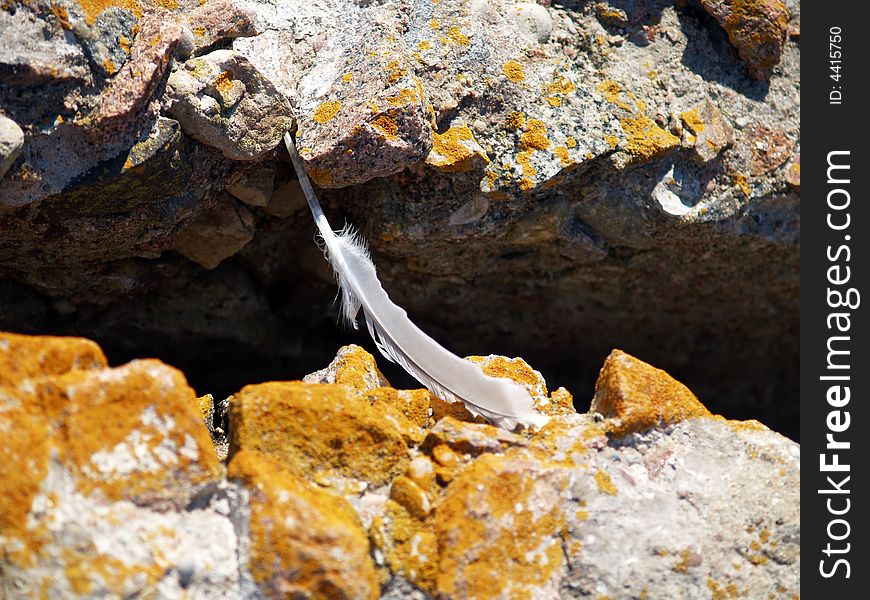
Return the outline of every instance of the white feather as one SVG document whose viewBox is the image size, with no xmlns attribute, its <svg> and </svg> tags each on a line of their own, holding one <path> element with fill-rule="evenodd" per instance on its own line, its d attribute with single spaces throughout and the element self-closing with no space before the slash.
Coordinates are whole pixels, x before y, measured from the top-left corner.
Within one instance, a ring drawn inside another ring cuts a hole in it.
<svg viewBox="0 0 870 600">
<path fill-rule="evenodd" d="M 342 314 L 356 328 L 356 316 L 362 307 L 369 331 L 379 350 L 388 359 L 397 363 L 435 395 L 446 401 L 462 401 L 471 414 L 480 415 L 496 425 L 512 431 L 518 424 L 541 427 L 548 417 L 534 411 L 532 398 L 525 388 L 512 380 L 488 376 L 476 365 L 448 351 L 416 326 L 408 317 L 406 312 L 390 300 L 377 277 L 376 270 L 364 241 L 348 226 L 338 234 L 332 230 L 316 197 L 297 152 L 291 134 L 287 133 L 284 139 L 318 229 L 325 243 L 326 257 L 333 266 L 342 294 Z"/>
</svg>

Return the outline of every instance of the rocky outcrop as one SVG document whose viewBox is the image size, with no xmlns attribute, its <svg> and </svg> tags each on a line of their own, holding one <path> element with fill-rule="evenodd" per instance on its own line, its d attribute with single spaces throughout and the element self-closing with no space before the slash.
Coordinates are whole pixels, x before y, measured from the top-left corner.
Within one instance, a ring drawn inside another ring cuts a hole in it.
<svg viewBox="0 0 870 600">
<path fill-rule="evenodd" d="M 334 222 L 345 219 L 363 231 L 389 294 L 437 338 L 466 354 L 489 350 L 520 355 L 578 389 L 592 389 L 598 366 L 612 347 L 624 347 L 677 374 L 712 402 L 711 408 L 747 418 L 763 415 L 775 429 L 797 436 L 799 241 L 799 5 L 791 0 L 546 3 L 482 0 L 286 3 L 266 0 L 151 1 L 36 0 L 0 10 L 0 171 L 8 169 L 0 180 L 0 326 L 18 331 L 91 335 L 118 359 L 155 354 L 182 366 L 191 378 L 230 393 L 249 381 L 273 379 L 292 365 L 297 378 L 327 362 L 335 346 L 348 340 L 332 324 L 334 286 L 312 239 L 313 226 L 279 140 L 295 124 L 299 150 Z"/>
<path fill-rule="evenodd" d="M 662 371 L 615 350 L 601 371 L 593 413 L 574 413 L 563 389 L 548 393 L 545 381 L 523 360 L 494 356 L 474 359 L 488 373 L 523 383 L 550 420 L 541 430 L 508 432 L 475 420 L 457 406 L 446 416 L 443 403 L 424 391 L 389 388 L 372 357 L 358 347 L 342 348 L 331 365 L 304 382 L 271 382 L 248 386 L 221 404 L 195 395 L 180 372 L 156 360 L 141 360 L 110 369 L 98 345 L 86 340 L 0 334 L 0 543 L 0 592 L 10 597 L 44 594 L 72 599 L 139 595 L 245 598 L 500 598 L 518 595 L 532 598 L 790 596 L 800 591 L 799 446 L 756 422 L 731 421 L 710 414 L 691 392 Z M 228 403 L 231 450 L 226 469 L 219 463 L 202 417 L 220 421 Z"/>
</svg>

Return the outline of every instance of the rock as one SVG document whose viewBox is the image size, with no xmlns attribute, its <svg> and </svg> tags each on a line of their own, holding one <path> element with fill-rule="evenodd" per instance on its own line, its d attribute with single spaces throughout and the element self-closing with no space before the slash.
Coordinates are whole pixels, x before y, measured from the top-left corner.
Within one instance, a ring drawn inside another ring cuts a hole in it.
<svg viewBox="0 0 870 600">
<path fill-rule="evenodd" d="M 247 209 L 236 201 L 228 194 L 222 194 L 211 209 L 203 213 L 176 236 L 173 248 L 188 259 L 208 269 L 214 269 L 225 259 L 235 254 L 251 241 L 254 233 L 253 218 Z"/>
<path fill-rule="evenodd" d="M 525 33 L 516 17 L 517 2 L 441 0 L 297 3 L 290 12 L 281 3 L 251 0 L 217 11 L 211 1 L 179 3 L 170 16 L 190 33 L 186 53 L 177 48 L 168 69 L 189 74 L 183 62 L 219 48 L 244 55 L 302 124 L 300 135 L 335 179 L 320 195 L 333 224 L 351 223 L 365 234 L 386 290 L 425 331 L 461 355 L 492 352 L 525 357 L 555 380 L 590 390 L 604 355 L 621 346 L 683 377 L 716 411 L 747 418 L 762 414 L 772 428 L 797 436 L 796 382 L 798 373 L 799 205 L 792 166 L 800 149 L 800 41 L 788 37 L 768 82 L 753 79 L 722 31 L 700 7 L 642 2 L 590 2 L 581 11 L 559 2 L 520 7 L 549 17 L 552 29 L 544 42 Z M 269 119 L 247 121 L 248 135 L 278 144 L 253 160 L 236 160 L 186 134 L 171 115 L 163 79 L 117 134 L 98 142 L 85 136 L 85 119 L 122 73 L 106 78 L 65 21 L 85 24 L 113 56 L 122 43 L 92 25 L 124 8 L 136 16 L 134 1 L 87 7 L 61 0 L 69 16 L 38 3 L 16 3 L 16 14 L 0 10 L 0 26 L 16 42 L 0 48 L 0 106 L 25 134 L 21 153 L 0 184 L 0 298 L 16 300 L 0 308 L 0 326 L 26 331 L 94 335 L 130 355 L 170 356 L 200 386 L 223 398 L 248 381 L 300 376 L 328 363 L 346 334 L 334 325 L 334 286 L 328 266 L 312 242 L 313 223 Z M 257 209 L 252 242 L 208 274 L 173 251 L 175 236 L 209 207 L 240 171 L 269 163 L 278 173 L 271 204 Z M 708 99 L 740 133 L 713 156 L 684 123 L 681 113 L 703 109 Z M 408 119 L 393 145 L 370 121 L 401 111 Z M 207 35 L 228 36 L 197 50 L 192 14 L 210 18 Z M 256 14 L 257 36 L 236 38 L 235 16 L 243 10 Z M 312 120 L 317 107 L 336 100 L 343 105 L 326 124 Z M 786 0 L 792 32 L 799 31 L 799 4 Z M 393 85 L 385 73 L 393 59 L 407 72 Z M 460 411 L 432 400 L 432 412 Z M 423 96 L 412 102 L 407 93 L 419 84 Z M 244 349 L 227 365 L 229 346 Z M 355 115 L 333 132 L 348 110 Z M 447 153 L 431 152 L 439 141 Z"/>
<path fill-rule="evenodd" d="M 1 180 L 18 157 L 24 142 L 24 134 L 15 122 L 4 115 L 0 114 L 0 178 Z"/>
<path fill-rule="evenodd" d="M 242 161 L 256 160 L 277 146 L 285 132 L 290 129 L 292 119 L 287 101 L 268 80 L 257 71 L 246 57 L 230 50 L 217 50 L 206 55 L 188 60 L 184 69 L 173 72 L 167 84 L 167 96 L 170 114 L 180 122 L 185 132 L 196 140 L 218 149 L 229 158 Z"/>
<path fill-rule="evenodd" d="M 428 101 L 424 90 L 416 77 L 409 57 L 400 43 L 391 44 L 373 34 L 361 34 L 356 51 L 344 55 L 338 63 L 325 63 L 311 71 L 300 83 L 300 103 L 304 108 L 297 136 L 297 146 L 309 174 L 320 187 L 341 187 L 365 182 L 373 178 L 392 175 L 425 158 L 432 146 L 432 125 Z M 319 79 L 326 71 L 334 77 L 326 84 Z"/>
<path fill-rule="evenodd" d="M 46 338 L 1 334 L 0 362 L 6 363 L 0 371 L 0 482 L 0 542 L 5 550 L 0 561 L 0 593 L 5 597 L 45 594 L 72 598 L 150 594 L 177 596 L 180 592 L 175 569 L 185 563 L 199 565 L 186 584 L 189 593 L 208 595 L 210 590 L 239 588 L 233 526 L 212 501 L 222 473 L 196 406 L 196 397 L 179 372 L 155 360 L 138 360 L 110 370 L 100 349 L 91 341 L 73 338 Z M 209 548 L 207 561 L 201 549 Z"/>
<path fill-rule="evenodd" d="M 227 186 L 227 191 L 240 200 L 251 206 L 264 207 L 268 204 L 273 194 L 276 171 L 274 164 L 257 164 L 254 168 L 245 171 L 236 181 Z"/>
<path fill-rule="evenodd" d="M 99 369 L 108 367 L 107 359 L 98 345 L 91 341 L 83 338 L 57 337 L 37 337 L 0 332 L 0 387 L 15 387 L 31 379 L 63 375 L 73 370 Z"/>
<path fill-rule="evenodd" d="M 508 447 L 525 445 L 525 441 L 522 437 L 493 426 L 480 423 L 468 423 L 459 421 L 452 417 L 446 416 L 438 421 L 427 435 L 424 445 L 429 448 L 443 444 L 462 454 L 469 454 L 475 456 L 485 453 L 501 453 Z"/>
<path fill-rule="evenodd" d="M 303 381 L 307 383 L 326 383 L 343 385 L 353 392 L 359 394 L 378 388 L 389 387 L 389 383 L 378 369 L 374 357 L 356 344 L 340 348 L 335 357 L 326 368 L 310 374 L 304 377 Z"/>
<path fill-rule="evenodd" d="M 786 180 L 799 194 L 800 190 L 800 154 L 797 154 L 795 159 L 786 172 Z"/>
<path fill-rule="evenodd" d="M 99 98 L 95 107 L 85 119 L 84 126 L 90 138 L 99 143 L 131 133 L 135 128 L 140 116 L 157 87 L 162 81 L 181 36 L 181 28 L 165 10 L 146 13 L 137 25 L 138 29 L 131 50 L 130 58 L 113 78 L 111 84 Z"/>
<path fill-rule="evenodd" d="M 130 9 L 110 5 L 94 19 L 74 19 L 71 26 L 72 30 L 90 62 L 91 70 L 103 78 L 112 78 L 131 57 L 131 44 L 135 37 L 139 19 Z M 141 9 L 136 8 L 136 12 L 141 16 Z M 146 25 L 151 19 L 145 18 Z"/>
<path fill-rule="evenodd" d="M 780 0 L 751 0 L 747 2 L 731 0 L 700 0 L 701 5 L 726 31 L 731 42 L 738 51 L 741 58 L 748 64 L 751 75 L 757 79 L 765 81 L 769 80 L 773 70 L 780 61 L 788 30 L 789 13 L 784 2 Z"/>
<path fill-rule="evenodd" d="M 733 129 L 719 109 L 708 99 L 696 107 L 682 113 L 681 117 L 684 127 L 690 132 L 688 137 L 698 159 L 703 163 L 708 163 L 716 158 L 731 144 L 733 137 Z"/>
<path fill-rule="evenodd" d="M 607 358 L 597 381 L 590 412 L 601 413 L 606 419 L 607 431 L 619 437 L 658 426 L 674 424 L 688 418 L 710 416 L 709 412 L 688 388 L 672 378 L 668 374 L 618 350 L 614 350 Z"/>
<path fill-rule="evenodd" d="M 545 599 L 608 596 L 671 598 L 735 595 L 798 594 L 800 579 L 799 446 L 755 421 L 740 422 L 712 416 L 689 390 L 659 370 L 615 350 L 605 363 L 592 407 L 605 415 L 555 412 L 541 430 L 517 435 L 486 425 L 446 417 L 435 423 L 429 418 L 423 393 L 372 386 L 378 365 L 358 347 L 345 347 L 323 373 L 338 383 L 270 382 L 246 387 L 230 399 L 232 454 L 227 470 L 221 469 L 208 438 L 208 422 L 220 421 L 220 408 L 208 394 L 197 398 L 180 373 L 156 360 L 141 360 L 110 369 L 99 347 L 87 340 L 0 334 L 0 544 L 0 593 L 11 596 L 41 592 L 73 599 L 98 596 L 225 597 L 436 598 L 498 598 L 513 594 Z M 488 356 L 480 364 L 546 391 L 546 381 L 522 359 Z M 418 427 L 425 436 L 403 437 L 402 428 Z"/>
<path fill-rule="evenodd" d="M 308 384 L 300 382 L 274 382 L 248 386 L 232 397 L 230 412 L 230 454 L 240 450 L 253 450 L 266 453 L 288 470 L 306 477 L 328 478 L 336 476 L 369 482 L 375 486 L 382 485 L 403 470 L 409 459 L 406 443 L 398 426 L 364 399 L 356 396 L 343 386 L 334 384 Z"/>
<path fill-rule="evenodd" d="M 244 525 L 251 539 L 245 546 L 248 568 L 261 593 L 268 597 L 283 597 L 287 596 L 374 599 L 379 597 L 379 586 L 369 552 L 369 542 L 352 507 L 343 499 L 320 489 L 286 470 L 268 456 L 251 450 L 243 450 L 234 456 L 229 467 L 229 476 L 247 488 L 250 499 L 250 515 Z"/>
<path fill-rule="evenodd" d="M 539 43 L 545 43 L 550 37 L 553 27 L 552 21 L 547 8 L 536 3 L 523 2 L 516 4 L 516 20 L 519 30 Z"/>
<path fill-rule="evenodd" d="M 242 7 L 232 0 L 213 0 L 196 7 L 187 14 L 186 21 L 193 35 L 195 49 L 200 50 L 211 46 L 218 42 L 241 37 L 253 37 L 259 33 L 255 25 L 256 15 L 251 10 Z"/>
</svg>

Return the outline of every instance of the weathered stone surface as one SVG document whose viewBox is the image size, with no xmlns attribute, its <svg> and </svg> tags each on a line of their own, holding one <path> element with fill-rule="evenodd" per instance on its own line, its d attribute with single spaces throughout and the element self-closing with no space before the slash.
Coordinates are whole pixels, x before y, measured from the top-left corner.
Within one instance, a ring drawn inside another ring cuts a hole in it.
<svg viewBox="0 0 870 600">
<path fill-rule="evenodd" d="M 194 37 L 194 43 L 197 50 L 210 47 L 217 42 L 235 38 L 256 36 L 259 32 L 254 24 L 256 17 L 254 12 L 240 6 L 232 0 L 213 0 L 197 6 L 186 15 L 186 22 Z"/>
<path fill-rule="evenodd" d="M 343 385 L 358 394 L 378 388 L 389 387 L 389 383 L 377 367 L 374 357 L 359 346 L 351 345 L 340 348 L 332 362 L 325 368 L 305 376 L 303 381 L 307 383 L 326 383 Z"/>
<path fill-rule="evenodd" d="M 137 25 L 138 30 L 132 46 L 130 59 L 113 78 L 108 88 L 100 97 L 95 108 L 89 113 L 84 122 L 85 129 L 91 139 L 97 142 L 107 142 L 136 128 L 141 114 L 157 87 L 162 81 L 181 36 L 181 27 L 163 10 L 146 13 Z"/>
<path fill-rule="evenodd" d="M 710 416 L 709 412 L 690 390 L 663 371 L 655 368 L 619 350 L 614 350 L 606 360 L 597 381 L 590 411 L 601 414 L 605 417 L 607 430 L 617 436 L 643 431 L 652 427 L 672 424 L 694 417 Z"/>
<path fill-rule="evenodd" d="M 20 128 L 15 122 L 4 115 L 0 114 L 0 179 L 2 179 L 19 155 L 24 141 L 24 135 Z"/>
<path fill-rule="evenodd" d="M 789 13 L 784 2 L 780 0 L 701 0 L 701 4 L 707 12 L 711 14 L 727 32 L 730 41 L 737 49 L 742 59 L 746 62 L 753 77 L 765 81 L 769 79 L 774 68 L 779 63 L 788 30 Z"/>
<path fill-rule="evenodd" d="M 251 206 L 264 207 L 268 205 L 273 194 L 276 172 L 274 164 L 268 163 L 263 163 L 243 172 L 240 177 L 227 186 L 227 191 L 240 200 Z"/>
<path fill-rule="evenodd" d="M 295 597 L 353 599 L 377 599 L 379 588 L 369 551 L 369 542 L 354 510 L 344 499 L 317 488 L 312 484 L 286 470 L 268 456 L 254 451 L 244 450 L 233 457 L 229 467 L 229 476 L 247 488 L 250 499 L 250 514 L 246 527 L 250 541 L 243 546 L 253 580 L 259 585 L 260 592 L 269 598 Z"/>
<path fill-rule="evenodd" d="M 217 148 L 227 157 L 236 160 L 256 160 L 279 144 L 284 133 L 291 127 L 291 117 L 286 99 L 280 95 L 273 85 L 258 72 L 244 56 L 230 50 L 217 50 L 206 55 L 188 60 L 183 70 L 177 70 L 170 76 L 167 86 L 168 112 L 180 122 L 185 133 L 204 144 Z"/>
<path fill-rule="evenodd" d="M 247 209 L 227 193 L 221 195 L 210 209 L 202 213 L 176 235 L 173 248 L 190 260 L 208 269 L 216 268 L 222 261 L 239 252 L 254 236 L 253 217 Z"/>
<path fill-rule="evenodd" d="M 731 143 L 733 136 L 733 129 L 717 107 L 708 99 L 696 107 L 682 113 L 681 117 L 684 127 L 684 134 L 688 143 L 692 146 L 698 159 L 705 164 L 717 158 Z"/>
<path fill-rule="evenodd" d="M 799 152 L 799 3 L 787 0 L 790 33 L 768 81 L 754 80 L 722 30 L 698 3 L 549 3 L 418 1 L 281 3 L 273 0 L 238 0 L 225 11 L 210 12 L 209 3 L 181 2 L 169 13 L 190 34 L 184 53 L 177 50 L 167 70 L 184 72 L 192 56 L 227 47 L 245 56 L 303 123 L 299 139 L 328 153 L 335 184 L 366 179 L 366 183 L 322 190 L 324 206 L 336 226 L 348 221 L 365 233 L 386 290 L 428 332 L 460 354 L 495 352 L 522 356 L 575 389 L 591 389 L 602 359 L 612 347 L 624 347 L 681 376 L 716 409 L 749 418 L 763 411 L 772 427 L 796 435 L 799 196 L 792 167 Z M 113 350 L 171 357 L 194 381 L 219 385 L 222 398 L 249 381 L 299 376 L 327 363 L 335 347 L 351 341 L 331 317 L 335 289 L 323 258 L 311 242 L 313 229 L 290 167 L 280 147 L 256 158 L 278 170 L 273 206 L 253 208 L 255 239 L 210 274 L 172 250 L 175 234 L 204 211 L 250 161 L 230 160 L 170 125 L 166 88 L 159 84 L 124 133 L 96 144 L 84 134 L 84 121 L 121 73 L 107 77 L 98 57 L 122 55 L 121 28 L 97 26 L 123 9 L 139 18 L 132 0 L 103 5 L 37 0 L 0 14 L 10 44 L 0 49 L 0 107 L 25 133 L 21 153 L 0 184 L 0 297 L 18 300 L 0 307 L 0 324 L 19 330 L 99 335 Z M 682 115 L 710 101 L 734 130 L 730 144 L 714 153 L 709 145 L 692 144 Z M 391 149 L 366 122 L 400 110 L 413 112 L 410 122 L 430 131 L 404 130 L 406 145 Z M 394 60 L 408 73 L 371 113 L 366 95 L 386 92 L 383 72 L 361 67 Z M 191 18 L 208 12 L 221 39 L 197 50 Z M 327 124 L 308 123 L 319 105 L 336 100 L 343 106 Z M 235 37 L 235 15 L 253 14 L 254 37 Z M 123 167 L 133 148 L 150 150 L 141 172 Z M 368 136 L 392 164 L 363 149 L 341 145 Z M 339 140 L 330 129 L 353 104 L 355 112 Z M 401 91 L 420 84 L 424 94 L 413 104 Z M 249 124 L 264 139 L 272 134 L 270 122 Z M 386 54 L 362 56 L 361 44 Z M 77 36 L 81 22 L 94 41 Z M 226 362 L 229 347 L 245 349 Z"/>
<path fill-rule="evenodd" d="M 429 600 L 435 598 L 494 599 L 517 595 L 551 600 L 584 597 L 681 598 L 799 594 L 800 552 L 799 447 L 760 424 L 712 417 L 686 388 L 664 373 L 625 354 L 615 352 L 606 363 L 594 405 L 606 415 L 556 412 L 540 431 L 515 435 L 487 425 L 447 418 L 431 421 L 425 394 L 370 385 L 378 365 L 358 347 L 343 348 L 323 375 L 343 383 L 274 382 L 246 387 L 231 399 L 233 451 L 226 473 L 218 467 L 203 420 L 214 421 L 217 407 L 209 395 L 197 398 L 178 371 L 151 359 L 109 369 L 98 346 L 86 340 L 1 334 L 0 343 L 0 545 L 0 594 L 12 597 L 45 594 L 72 599 L 123 596 L 258 598 L 287 597 Z M 546 390 L 546 381 L 524 361 L 489 355 L 481 365 Z M 428 435 L 414 438 L 397 433 L 412 425 Z"/>
<path fill-rule="evenodd" d="M 164 596 L 178 595 L 183 587 L 193 594 L 207 594 L 206 589 L 237 589 L 239 579 L 235 550 L 235 536 L 230 521 L 210 499 L 219 486 L 221 470 L 197 410 L 195 396 L 179 372 L 155 360 L 136 361 L 114 369 L 108 368 L 101 350 L 91 341 L 72 338 L 45 338 L 1 334 L 0 339 L 0 449 L 0 544 L 5 549 L 0 560 L 0 595 L 7 597 L 53 596 L 73 598 L 112 597 L 153 593 Z M 183 584 L 180 571 L 191 571 Z"/>
<path fill-rule="evenodd" d="M 399 427 L 376 410 L 365 399 L 356 396 L 343 386 L 334 384 L 308 384 L 300 382 L 273 382 L 264 384 L 247 386 L 232 398 L 230 413 L 230 441 L 231 453 L 237 450 L 254 450 L 267 453 L 285 468 L 307 477 L 329 478 L 336 476 L 370 482 L 375 486 L 383 484 L 402 470 L 409 460 L 408 449 Z"/>
</svg>

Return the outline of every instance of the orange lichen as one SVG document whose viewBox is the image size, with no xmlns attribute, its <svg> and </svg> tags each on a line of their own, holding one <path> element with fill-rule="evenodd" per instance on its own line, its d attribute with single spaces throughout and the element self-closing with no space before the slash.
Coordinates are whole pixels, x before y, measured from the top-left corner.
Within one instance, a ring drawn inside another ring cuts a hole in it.
<svg viewBox="0 0 870 600">
<path fill-rule="evenodd" d="M 444 134 L 432 133 L 433 142 L 432 148 L 426 159 L 426 163 L 446 172 L 466 172 L 472 169 L 476 163 L 482 166 L 490 161 L 474 137 L 470 127 L 463 125 L 451 126 Z"/>
<path fill-rule="evenodd" d="M 608 473 L 602 470 L 597 470 L 594 476 L 598 490 L 602 493 L 610 495 L 617 495 L 618 491 L 612 480 L 612 479 Z"/>
<path fill-rule="evenodd" d="M 55 376 L 74 370 L 100 369 L 108 366 L 107 359 L 99 346 L 92 341 L 83 338 L 69 337 L 31 336 L 8 333 L 0 333 L 0 386 L 14 386 L 28 379 Z"/>
<path fill-rule="evenodd" d="M 620 88 L 618 84 L 611 80 L 607 80 L 598 85 L 598 89 L 604 96 L 607 101 L 611 103 L 616 103 L 620 92 Z"/>
<path fill-rule="evenodd" d="M 518 383 L 532 386 L 543 385 L 543 381 L 539 375 L 521 358 L 510 359 L 502 356 L 495 356 L 491 358 L 480 356 L 470 356 L 466 358 L 475 363 L 482 365 L 483 372 L 489 376 L 510 379 Z M 545 386 L 542 393 L 547 394 Z"/>
<path fill-rule="evenodd" d="M 312 117 L 315 122 L 319 124 L 323 124 L 331 120 L 341 108 L 341 103 L 338 101 L 326 101 L 328 102 L 321 103 L 315 110 Z"/>
<path fill-rule="evenodd" d="M 525 117 L 524 113 L 516 111 L 512 111 L 507 114 L 505 123 L 507 129 L 511 130 L 522 129 L 525 124 Z"/>
<path fill-rule="evenodd" d="M 67 30 L 71 30 L 71 25 L 69 21 L 69 14 L 66 8 L 57 4 L 53 3 L 50 6 L 50 10 L 55 16 L 58 20 L 62 28 Z"/>
<path fill-rule="evenodd" d="M 142 17 L 142 6 L 138 0 L 77 0 L 84 13 L 85 20 L 88 25 L 93 25 L 99 15 L 105 10 L 114 7 L 122 8 L 130 11 L 137 19 Z"/>
<path fill-rule="evenodd" d="M 387 82 L 391 85 L 396 83 L 408 74 L 408 70 L 401 65 L 397 59 L 389 62 L 386 66 Z"/>
<path fill-rule="evenodd" d="M 502 597 L 531 598 L 534 591 L 551 580 L 563 566 L 561 534 L 565 527 L 564 516 L 558 505 L 547 511 L 533 512 L 529 499 L 535 492 L 536 480 L 517 460 L 509 464 L 500 456 L 486 454 L 468 466 L 447 489 L 444 498 L 437 508 L 434 523 L 438 554 L 438 571 L 435 582 L 436 594 L 448 597 L 468 597 L 483 600 Z M 508 580 L 503 575 L 509 570 L 511 576 Z"/>
<path fill-rule="evenodd" d="M 469 37 L 462 33 L 459 27 L 454 25 L 449 28 L 447 35 L 451 41 L 457 45 L 462 46 L 469 46 L 470 42 Z"/>
<path fill-rule="evenodd" d="M 431 511 L 432 507 L 431 501 L 426 493 L 418 484 L 408 477 L 402 476 L 398 476 L 392 482 L 390 492 L 390 498 L 406 509 L 411 516 L 421 521 L 425 519 Z"/>
<path fill-rule="evenodd" d="M 603 137 L 605 137 L 605 141 L 607 142 L 611 149 L 615 149 L 618 145 L 619 140 L 616 136 L 608 135 L 607 134 Z"/>
<path fill-rule="evenodd" d="M 385 137 L 389 140 L 397 140 L 398 126 L 396 121 L 393 117 L 386 115 L 378 115 L 370 121 L 370 124 Z"/>
<path fill-rule="evenodd" d="M 511 82 L 518 83 L 524 81 L 524 73 L 522 65 L 518 62 L 514 60 L 510 60 L 503 64 L 502 70 L 504 74 Z"/>
<path fill-rule="evenodd" d="M 570 156 L 568 150 L 565 146 L 559 146 L 553 149 L 554 154 L 560 159 L 560 163 L 563 168 L 571 167 L 574 163 L 573 159 Z"/>
<path fill-rule="evenodd" d="M 549 96 L 548 98 L 547 96 L 547 101 L 550 105 L 554 107 L 558 107 L 561 106 L 561 98 L 560 98 L 556 96 Z"/>
<path fill-rule="evenodd" d="M 321 472 L 335 472 L 347 477 L 368 481 L 375 485 L 382 485 L 404 470 L 409 459 L 406 443 L 398 426 L 363 397 L 359 397 L 342 385 L 330 384 L 306 384 L 299 382 L 273 382 L 248 386 L 233 397 L 231 404 L 231 447 L 266 452 L 285 467 L 303 475 Z"/>
<path fill-rule="evenodd" d="M 529 119 L 526 124 L 525 132 L 520 136 L 519 147 L 522 150 L 545 150 L 549 147 L 551 142 L 546 135 L 546 123 L 537 119 Z"/>
<path fill-rule="evenodd" d="M 751 193 L 751 189 L 749 183 L 749 181 L 746 175 L 740 173 L 732 175 L 732 180 L 735 185 L 743 194 L 743 195 L 748 197 Z"/>
<path fill-rule="evenodd" d="M 681 113 L 681 118 L 685 126 L 696 136 L 700 134 L 706 128 L 697 110 L 693 108 L 693 109 Z"/>
<path fill-rule="evenodd" d="M 431 47 L 430 41 L 426 40 L 422 40 L 418 45 L 418 49 L 421 53 L 422 52 L 428 51 Z"/>
<path fill-rule="evenodd" d="M 234 74 L 232 70 L 222 71 L 212 82 L 212 86 L 223 96 L 225 96 L 230 92 L 231 92 L 234 86 L 233 80 Z M 315 114 L 315 120 L 317 120 L 316 113 Z"/>
<path fill-rule="evenodd" d="M 548 85 L 549 94 L 567 94 L 576 91 L 576 85 L 566 77 L 562 76 L 558 76 L 555 80 Z"/>
<path fill-rule="evenodd" d="M 112 376 L 88 375 L 72 372 L 55 379 L 54 387 L 60 395 L 59 400 L 66 400 L 65 417 L 60 434 L 63 448 L 62 460 L 78 474 L 77 486 L 86 494 L 98 491 L 111 500 L 147 498 L 218 479 L 220 468 L 208 432 L 202 421 L 195 395 L 181 373 L 155 360 L 140 360 L 112 370 Z M 126 446 L 130 454 L 150 453 L 154 458 L 154 467 L 115 471 L 109 456 Z M 183 460 L 173 457 L 166 462 L 156 450 L 163 447 L 190 448 L 190 453 Z"/>
<path fill-rule="evenodd" d="M 365 392 L 375 387 L 379 387 L 388 382 L 378 368 L 374 357 L 362 348 L 351 344 L 340 349 L 334 361 L 335 383 L 346 387 L 358 394 Z"/>
<path fill-rule="evenodd" d="M 286 595 L 316 598 L 346 597 L 376 599 L 380 594 L 374 566 L 369 555 L 369 543 L 355 512 L 346 500 L 316 488 L 305 480 L 281 468 L 279 464 L 261 453 L 244 450 L 235 455 L 229 466 L 228 476 L 244 484 L 250 491 L 250 528 L 251 546 L 248 566 L 254 579 L 261 584 L 270 596 Z"/>
<path fill-rule="evenodd" d="M 614 350 L 607 358 L 597 380 L 590 412 L 597 412 L 607 417 L 606 425 L 608 433 L 621 437 L 659 425 L 674 424 L 689 418 L 710 416 L 709 412 L 687 387 L 670 377 L 667 373 L 618 350 Z"/>
<path fill-rule="evenodd" d="M 570 136 L 566 138 L 566 146 L 569 148 L 574 148 L 577 146 L 577 142 L 574 138 Z"/>
<path fill-rule="evenodd" d="M 679 145 L 679 139 L 669 132 L 661 128 L 652 119 L 640 113 L 636 118 L 624 118 L 620 120 L 621 126 L 627 137 L 626 149 L 636 161 L 647 161 L 663 154 Z"/>
</svg>

